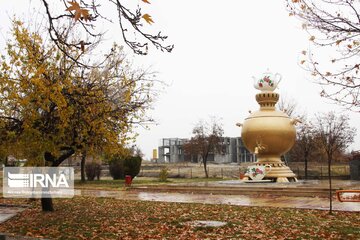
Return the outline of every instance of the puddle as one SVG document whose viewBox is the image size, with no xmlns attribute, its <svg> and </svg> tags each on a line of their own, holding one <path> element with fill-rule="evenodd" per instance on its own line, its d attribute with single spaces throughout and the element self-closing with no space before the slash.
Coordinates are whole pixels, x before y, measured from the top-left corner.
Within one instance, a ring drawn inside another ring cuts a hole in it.
<svg viewBox="0 0 360 240">
<path fill-rule="evenodd" d="M 211 204 L 224 204 L 246 206 L 264 206 L 284 208 L 294 208 L 317 209 L 328 209 L 328 199 L 324 198 L 310 197 L 299 197 L 277 196 L 263 196 L 241 195 L 225 195 L 221 194 L 217 195 L 196 193 L 156 192 L 121 191 L 89 190 L 82 190 L 80 191 L 76 191 L 76 195 L 82 195 L 96 197 L 111 197 L 116 199 L 127 200 L 155 201 L 164 202 L 194 203 Z M 351 202 L 343 202 L 333 201 L 333 209 L 343 211 L 360 211 L 360 202 L 355 203 Z"/>
</svg>

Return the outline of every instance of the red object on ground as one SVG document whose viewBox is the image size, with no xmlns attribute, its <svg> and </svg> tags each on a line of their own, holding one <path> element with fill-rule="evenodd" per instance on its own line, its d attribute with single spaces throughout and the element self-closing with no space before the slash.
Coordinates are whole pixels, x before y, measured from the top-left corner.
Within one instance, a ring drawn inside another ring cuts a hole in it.
<svg viewBox="0 0 360 240">
<path fill-rule="evenodd" d="M 337 190 L 336 193 L 337 198 L 339 202 L 360 202 L 360 190 Z M 347 193 L 348 193 L 352 194 L 349 196 L 345 196 L 343 195 Z"/>
<path fill-rule="evenodd" d="M 125 178 L 125 184 L 126 186 L 130 186 L 132 182 L 132 177 L 130 175 L 126 175 Z"/>
</svg>

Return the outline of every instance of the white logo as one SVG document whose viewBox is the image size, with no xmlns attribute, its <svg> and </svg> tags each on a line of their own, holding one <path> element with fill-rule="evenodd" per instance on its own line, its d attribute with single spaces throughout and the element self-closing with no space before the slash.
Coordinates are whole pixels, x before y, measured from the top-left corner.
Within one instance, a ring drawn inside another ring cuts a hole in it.
<svg viewBox="0 0 360 240">
<path fill-rule="evenodd" d="M 5 167 L 3 170 L 3 193 L 4 197 L 37 198 L 55 197 L 62 198 L 74 197 L 74 169 L 70 167 Z"/>
<path fill-rule="evenodd" d="M 8 173 L 8 186 L 11 187 L 17 187 L 24 188 L 29 187 L 31 188 L 40 186 L 43 187 L 69 187 L 69 185 L 64 174 L 60 174 L 58 177 L 57 174 L 52 174 L 52 176 L 49 174 L 13 174 L 9 172 Z"/>
</svg>

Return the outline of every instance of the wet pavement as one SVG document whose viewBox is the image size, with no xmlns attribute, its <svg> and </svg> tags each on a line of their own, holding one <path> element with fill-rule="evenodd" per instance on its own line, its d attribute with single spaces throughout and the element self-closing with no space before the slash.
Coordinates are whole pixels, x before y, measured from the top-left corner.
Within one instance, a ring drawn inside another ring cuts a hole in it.
<svg viewBox="0 0 360 240">
<path fill-rule="evenodd" d="M 124 191 L 120 189 L 117 191 L 95 190 L 76 190 L 75 194 L 79 195 L 103 197 L 112 197 L 118 199 L 149 201 L 171 202 L 192 203 L 217 204 L 224 204 L 244 206 L 252 206 L 288 208 L 315 209 L 325 210 L 329 209 L 329 201 L 327 197 L 328 180 L 315 180 L 299 181 L 295 183 L 248 183 L 238 180 L 227 180 L 229 181 L 205 182 L 185 183 L 169 184 L 161 186 L 156 186 L 153 190 L 151 186 L 143 186 L 144 192 L 140 188 L 135 191 Z M 339 202 L 336 198 L 333 201 L 333 209 L 341 211 L 356 211 L 360 212 L 360 202 Z M 360 189 L 360 181 L 354 181 L 334 180 L 332 184 L 334 189 Z M 264 189 L 269 190 L 270 188 L 274 192 L 287 188 L 296 189 L 295 194 L 288 196 L 277 196 L 269 194 L 261 194 Z M 296 191 L 300 196 L 303 191 L 318 189 L 326 190 L 326 197 L 315 197 L 297 196 Z M 224 188 L 229 194 L 196 193 L 196 189 L 206 188 L 204 187 L 215 188 Z M 232 190 L 246 188 L 259 190 L 259 194 L 248 194 L 244 195 L 240 194 L 231 194 Z M 184 187 L 195 190 L 191 193 L 181 192 L 176 192 L 177 187 Z M 161 189 L 168 188 L 170 191 L 166 192 L 157 191 L 156 188 Z M 171 186 L 174 186 L 175 191 L 171 191 Z M 151 189 L 144 191 L 147 187 Z"/>
<path fill-rule="evenodd" d="M 328 188 L 329 186 L 328 180 L 300 180 L 297 182 L 280 183 L 272 182 L 253 182 L 255 183 L 240 181 L 242 180 L 227 180 L 225 181 L 217 181 L 201 182 L 185 183 L 187 184 L 182 183 L 166 184 L 169 186 L 173 185 L 174 186 L 188 186 L 221 187 L 230 187 L 235 188 L 239 187 L 258 188 L 258 187 L 265 188 L 271 187 L 272 188 Z M 333 189 L 360 189 L 360 181 L 350 180 L 332 180 L 332 185 Z"/>
<path fill-rule="evenodd" d="M 75 190 L 76 195 L 103 197 L 112 197 L 121 200 L 130 200 L 151 201 L 168 202 L 191 203 L 216 204 L 224 204 L 244 206 L 253 206 L 287 208 L 312 209 L 326 210 L 329 209 L 329 202 L 327 198 L 311 197 L 271 196 L 273 195 L 221 195 L 188 193 L 164 192 L 154 192 L 124 191 L 120 190 L 116 191 L 98 190 Z M 360 212 L 360 202 L 340 202 L 334 199 L 333 204 L 333 210 L 344 211 L 356 211 Z"/>
</svg>

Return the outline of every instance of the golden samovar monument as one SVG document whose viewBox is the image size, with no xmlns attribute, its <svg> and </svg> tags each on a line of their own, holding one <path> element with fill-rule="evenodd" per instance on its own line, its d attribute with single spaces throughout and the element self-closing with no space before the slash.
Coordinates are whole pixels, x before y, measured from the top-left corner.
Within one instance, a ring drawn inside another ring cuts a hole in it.
<svg viewBox="0 0 360 240">
<path fill-rule="evenodd" d="M 254 87 L 262 92 L 256 93 L 256 100 L 261 108 L 246 118 L 243 124 L 236 124 L 242 127 L 241 136 L 245 147 L 257 157 L 257 161 L 252 168 L 253 172 L 247 171 L 243 180 L 254 180 L 254 176 L 259 172 L 263 174 L 263 179 L 279 182 L 293 182 L 297 181 L 296 176 L 290 168 L 281 161 L 281 156 L 290 150 L 294 144 L 296 135 L 295 125 L 297 121 L 296 119 L 291 119 L 285 112 L 276 110 L 275 106 L 279 99 L 279 94 L 274 92 L 281 79 L 280 74 L 272 74 L 268 72 L 263 74 L 260 78 L 255 79 Z"/>
</svg>

